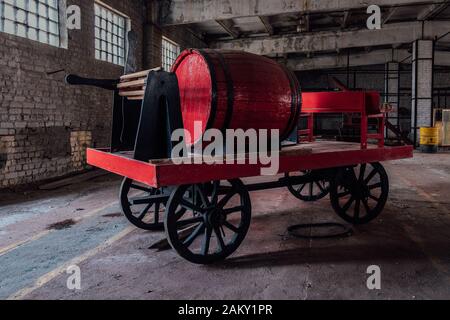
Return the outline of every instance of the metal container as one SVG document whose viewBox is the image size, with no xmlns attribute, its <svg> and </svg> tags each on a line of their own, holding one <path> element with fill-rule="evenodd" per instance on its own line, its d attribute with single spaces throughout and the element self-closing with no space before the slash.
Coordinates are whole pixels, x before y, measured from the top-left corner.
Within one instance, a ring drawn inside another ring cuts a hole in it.
<svg viewBox="0 0 450 320">
<path fill-rule="evenodd" d="M 435 127 L 424 127 L 420 128 L 420 144 L 422 152 L 427 153 L 435 153 L 438 151 L 439 139 L 439 128 Z"/>
</svg>

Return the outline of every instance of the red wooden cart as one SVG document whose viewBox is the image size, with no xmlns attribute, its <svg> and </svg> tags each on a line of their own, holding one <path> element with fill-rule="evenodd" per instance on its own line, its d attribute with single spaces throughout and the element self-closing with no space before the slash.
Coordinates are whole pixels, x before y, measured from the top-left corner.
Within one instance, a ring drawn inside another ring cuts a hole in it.
<svg viewBox="0 0 450 320">
<path fill-rule="evenodd" d="M 260 176 L 262 165 L 222 165 L 196 164 L 176 165 L 170 160 L 144 162 L 133 160 L 133 153 L 111 153 L 107 150 L 88 149 L 88 163 L 92 165 L 125 177 L 121 190 L 121 204 L 124 212 L 130 221 L 138 227 L 148 230 L 158 230 L 164 227 L 171 246 L 184 258 L 194 263 L 203 264 L 211 263 L 224 259 L 235 251 L 244 239 L 249 228 L 251 216 L 251 207 L 249 191 L 253 191 L 284 187 L 288 187 L 292 194 L 304 201 L 316 201 L 330 193 L 331 204 L 336 213 L 346 221 L 353 224 L 364 224 L 373 220 L 382 212 L 388 198 L 389 188 L 388 176 L 380 162 L 408 158 L 413 156 L 413 148 L 409 146 L 391 147 L 371 145 L 362 150 L 358 143 L 327 141 L 318 141 L 311 144 L 303 144 L 283 149 L 280 156 L 280 174 L 286 174 L 285 178 L 277 178 L 271 183 L 244 185 L 240 178 Z M 288 174 L 299 171 L 300 175 Z M 164 224 L 160 222 L 165 214 Z"/>
<path fill-rule="evenodd" d="M 332 207 L 341 218 L 352 224 L 365 224 L 376 218 L 383 210 L 388 198 L 390 179 L 380 162 L 413 157 L 412 146 L 388 147 L 384 145 L 384 117 L 380 110 L 379 95 L 372 92 L 342 92 L 308 93 L 303 96 L 303 110 L 309 113 L 322 112 L 344 112 L 361 113 L 361 143 L 318 141 L 283 147 L 280 152 L 278 175 L 274 176 L 273 182 L 246 185 L 239 179 L 261 175 L 263 164 L 209 164 L 205 161 L 178 165 L 170 156 L 168 138 L 175 128 L 191 127 L 192 113 L 208 120 L 208 126 L 220 128 L 277 128 L 286 133 L 305 134 L 304 130 L 296 133 L 295 124 L 299 117 L 301 104 L 298 83 L 292 74 L 268 59 L 243 53 L 195 50 L 183 53 L 176 64 L 181 73 L 153 72 L 141 72 L 124 76 L 119 80 L 99 80 L 68 76 L 67 83 L 93 85 L 114 91 L 112 148 L 106 149 L 87 149 L 87 161 L 91 165 L 125 177 L 120 192 L 120 202 L 124 213 L 131 223 L 144 230 L 164 230 L 171 245 L 182 257 L 193 263 L 208 264 L 227 258 L 238 248 L 247 234 L 251 219 L 251 206 L 249 192 L 253 191 L 287 187 L 292 194 L 303 201 L 316 201 L 330 195 Z M 378 126 L 375 133 L 369 133 L 367 124 L 370 117 L 378 119 Z M 203 76 L 195 81 L 187 81 L 194 71 Z M 260 84 L 268 84 L 266 78 L 271 81 L 269 86 L 261 88 Z M 183 66 L 183 58 L 193 60 Z M 237 157 L 248 157 L 244 154 Z"/>
</svg>

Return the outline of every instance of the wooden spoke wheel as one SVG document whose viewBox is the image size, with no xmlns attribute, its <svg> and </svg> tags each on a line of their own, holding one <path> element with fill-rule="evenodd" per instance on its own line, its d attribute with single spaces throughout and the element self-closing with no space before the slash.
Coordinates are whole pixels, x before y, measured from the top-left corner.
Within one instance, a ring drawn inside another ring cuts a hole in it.
<svg viewBox="0 0 450 320">
<path fill-rule="evenodd" d="M 311 182 L 300 184 L 293 185 L 289 183 L 288 188 L 292 195 L 301 200 L 307 202 L 312 202 L 320 200 L 327 196 L 329 193 L 330 184 L 328 180 L 321 179 L 318 175 L 317 179 L 315 176 L 316 175 L 314 171 L 304 171 L 299 173 L 301 177 L 311 178 Z M 298 174 L 290 173 L 286 175 L 287 178 L 294 177 Z"/>
<path fill-rule="evenodd" d="M 383 210 L 387 201 L 389 192 L 389 181 L 388 176 L 383 166 L 379 163 L 365 164 L 354 167 L 350 167 L 339 170 L 335 180 L 332 181 L 330 193 L 332 207 L 341 218 L 350 223 L 356 225 L 362 225 L 370 222 L 379 216 Z"/>
<path fill-rule="evenodd" d="M 141 229 L 151 231 L 164 231 L 164 226 L 161 216 L 165 209 L 165 206 L 169 197 L 165 195 L 162 189 L 156 189 L 134 181 L 131 179 L 126 178 L 122 184 L 120 192 L 120 202 L 123 213 L 132 224 Z"/>
<path fill-rule="evenodd" d="M 165 227 L 167 238 L 172 247 L 182 257 L 195 264 L 209 264 L 223 260 L 236 251 L 244 239 L 249 229 L 251 218 L 251 204 L 249 194 L 243 183 L 239 180 L 232 180 L 226 185 L 216 182 L 212 184 L 189 185 L 181 186 L 174 190 L 167 205 L 165 221 Z"/>
</svg>

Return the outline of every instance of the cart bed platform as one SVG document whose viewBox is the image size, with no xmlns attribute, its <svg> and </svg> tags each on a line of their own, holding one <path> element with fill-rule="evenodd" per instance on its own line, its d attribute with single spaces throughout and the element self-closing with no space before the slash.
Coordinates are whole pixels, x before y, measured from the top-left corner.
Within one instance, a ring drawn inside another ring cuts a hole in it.
<svg viewBox="0 0 450 320">
<path fill-rule="evenodd" d="M 110 153 L 108 149 L 87 149 L 87 159 L 89 164 L 102 169 L 134 180 L 156 188 L 179 185 L 203 183 L 208 181 L 225 180 L 260 176 L 263 165 L 259 164 L 217 164 L 211 165 L 206 163 L 198 164 L 185 164 L 179 165 L 172 163 L 171 159 L 147 162 L 142 162 L 133 159 L 133 153 Z M 325 169 L 361 164 L 403 159 L 413 157 L 413 146 L 380 147 L 372 144 L 366 149 L 362 149 L 359 143 L 328 141 L 317 141 L 313 143 L 297 145 L 283 148 L 280 154 L 280 164 L 278 174 L 297 171 Z"/>
</svg>

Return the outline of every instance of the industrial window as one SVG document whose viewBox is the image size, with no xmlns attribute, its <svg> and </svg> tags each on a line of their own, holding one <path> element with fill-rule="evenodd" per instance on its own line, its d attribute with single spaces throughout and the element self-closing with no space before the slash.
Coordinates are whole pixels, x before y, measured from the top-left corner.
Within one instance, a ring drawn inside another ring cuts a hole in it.
<svg viewBox="0 0 450 320">
<path fill-rule="evenodd" d="M 164 37 L 163 36 L 162 43 L 162 66 L 164 70 L 169 71 L 180 53 L 180 46 L 174 42 Z"/>
<path fill-rule="evenodd" d="M 0 31 L 3 32 L 37 41 L 55 46 L 60 46 L 60 22 L 59 15 L 58 0 L 0 0 Z"/>
<path fill-rule="evenodd" d="M 129 19 L 124 15 L 98 2 L 94 3 L 95 9 L 95 55 L 96 59 L 112 63 L 123 66 L 125 63 L 126 49 L 126 34 L 129 29 Z"/>
</svg>

